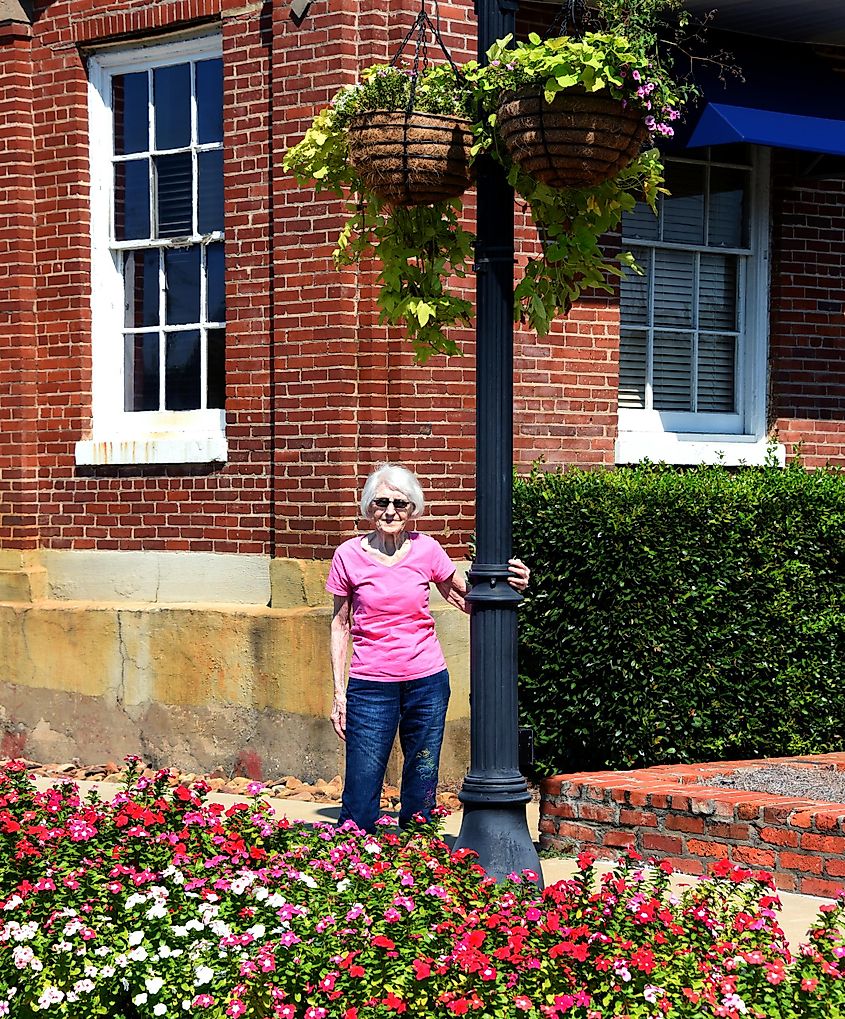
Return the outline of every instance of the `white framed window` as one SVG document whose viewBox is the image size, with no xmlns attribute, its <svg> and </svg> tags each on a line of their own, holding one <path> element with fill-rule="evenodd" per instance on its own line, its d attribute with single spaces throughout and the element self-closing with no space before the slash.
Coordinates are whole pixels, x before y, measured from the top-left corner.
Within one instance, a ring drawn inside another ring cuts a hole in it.
<svg viewBox="0 0 845 1019">
<path fill-rule="evenodd" d="M 222 49 L 219 34 L 99 53 L 89 58 L 89 94 L 92 258 L 92 437 L 76 444 L 76 460 L 81 464 L 178 463 L 225 461 L 225 331 Z"/>
<path fill-rule="evenodd" d="M 767 453 L 766 414 L 769 252 L 769 150 L 742 145 L 708 150 L 704 157 L 675 156 L 666 159 L 666 185 L 670 194 L 660 197 L 657 217 L 643 202 L 622 218 L 623 247 L 634 254 L 643 274 L 626 271 L 620 287 L 620 375 L 618 397 L 617 463 L 647 459 L 678 463 L 721 461 L 730 464 L 762 462 Z"/>
</svg>

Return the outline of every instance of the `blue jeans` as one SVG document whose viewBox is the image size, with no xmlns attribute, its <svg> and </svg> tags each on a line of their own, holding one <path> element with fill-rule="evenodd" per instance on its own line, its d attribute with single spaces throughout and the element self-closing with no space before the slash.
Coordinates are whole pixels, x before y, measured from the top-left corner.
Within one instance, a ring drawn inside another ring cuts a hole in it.
<svg viewBox="0 0 845 1019">
<path fill-rule="evenodd" d="M 350 678 L 347 689 L 346 738 L 346 775 L 339 824 L 351 819 L 362 829 L 372 833 L 380 813 L 381 792 L 390 751 L 398 728 L 404 760 L 401 787 L 400 826 L 406 826 L 417 812 L 430 821 L 432 809 L 435 805 L 440 755 L 450 691 L 448 671 L 413 680 L 381 682 Z"/>
</svg>

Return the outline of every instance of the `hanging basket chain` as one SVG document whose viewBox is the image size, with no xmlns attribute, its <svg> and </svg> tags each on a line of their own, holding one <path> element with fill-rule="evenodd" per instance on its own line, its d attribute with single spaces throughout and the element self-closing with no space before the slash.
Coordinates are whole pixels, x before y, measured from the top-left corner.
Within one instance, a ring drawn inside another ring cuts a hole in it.
<svg viewBox="0 0 845 1019">
<path fill-rule="evenodd" d="M 554 20 L 545 34 L 544 38 L 555 38 L 561 36 L 567 36 L 572 38 L 579 39 L 583 36 L 584 32 L 589 26 L 590 18 L 587 12 L 586 0 L 564 0 Z"/>
<path fill-rule="evenodd" d="M 439 7 L 435 0 L 436 23 L 429 17 L 423 0 L 420 10 L 390 63 L 391 68 L 397 66 L 410 40 L 416 35 L 411 77 L 411 87 L 409 99 L 408 111 L 412 111 L 419 76 L 428 66 L 428 53 L 427 36 L 429 32 L 436 41 L 459 82 L 465 83 L 465 77 L 459 69 L 445 43 L 439 30 Z"/>
</svg>

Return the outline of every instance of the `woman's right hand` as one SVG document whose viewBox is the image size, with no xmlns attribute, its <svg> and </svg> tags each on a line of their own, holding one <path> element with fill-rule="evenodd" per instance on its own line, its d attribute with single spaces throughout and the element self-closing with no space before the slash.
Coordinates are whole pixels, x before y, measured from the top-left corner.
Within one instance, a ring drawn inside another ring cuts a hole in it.
<svg viewBox="0 0 845 1019">
<path fill-rule="evenodd" d="M 341 695 L 336 693 L 334 697 L 330 718 L 334 729 L 339 739 L 346 741 L 346 699 L 345 694 Z"/>
</svg>

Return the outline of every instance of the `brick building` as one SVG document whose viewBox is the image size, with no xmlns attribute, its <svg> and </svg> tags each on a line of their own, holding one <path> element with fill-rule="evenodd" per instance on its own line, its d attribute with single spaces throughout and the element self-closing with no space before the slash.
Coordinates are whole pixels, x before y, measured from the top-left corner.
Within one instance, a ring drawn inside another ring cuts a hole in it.
<svg viewBox="0 0 845 1019">
<path fill-rule="evenodd" d="M 418 4 L 315 0 L 299 20 L 285 0 L 37 0 L 0 0 L 0 277 L 0 658 L 5 750 L 55 756 L 133 750 L 198 766 L 240 758 L 305 773 L 335 772 L 325 718 L 330 690 L 320 565 L 356 526 L 355 492 L 373 461 L 396 458 L 417 469 L 432 499 L 425 525 L 460 560 L 473 525 L 473 336 L 460 336 L 465 356 L 415 367 L 403 336 L 378 325 L 370 267 L 336 273 L 329 258 L 342 216 L 342 204 L 301 191 L 281 168 L 282 156 L 340 84 L 396 51 Z M 807 0 L 800 10 L 778 1 L 723 11 L 722 27 L 751 34 L 758 54 L 789 38 L 788 65 L 814 69 L 800 97 L 767 87 L 766 59 L 727 95 L 711 94 L 667 164 L 671 192 L 657 219 L 640 209 L 627 218 L 622 237 L 647 270 L 610 297 L 584 297 L 546 339 L 519 332 L 515 350 L 515 454 L 518 464 L 610 464 L 637 461 L 761 463 L 772 436 L 782 458 L 798 443 L 808 465 L 845 459 L 845 189 L 843 125 L 845 22 L 832 0 Z M 457 59 L 473 57 L 475 25 L 471 3 L 459 0 L 439 5 L 444 34 Z M 466 689 L 463 624 L 444 612 L 444 631 L 459 689 Z M 520 32 L 550 23 L 555 5 L 530 0 L 519 11 Z M 452 718 L 455 774 L 460 772 L 466 696 Z M 535 243 L 525 209 L 515 209 L 522 254 Z"/>
</svg>

